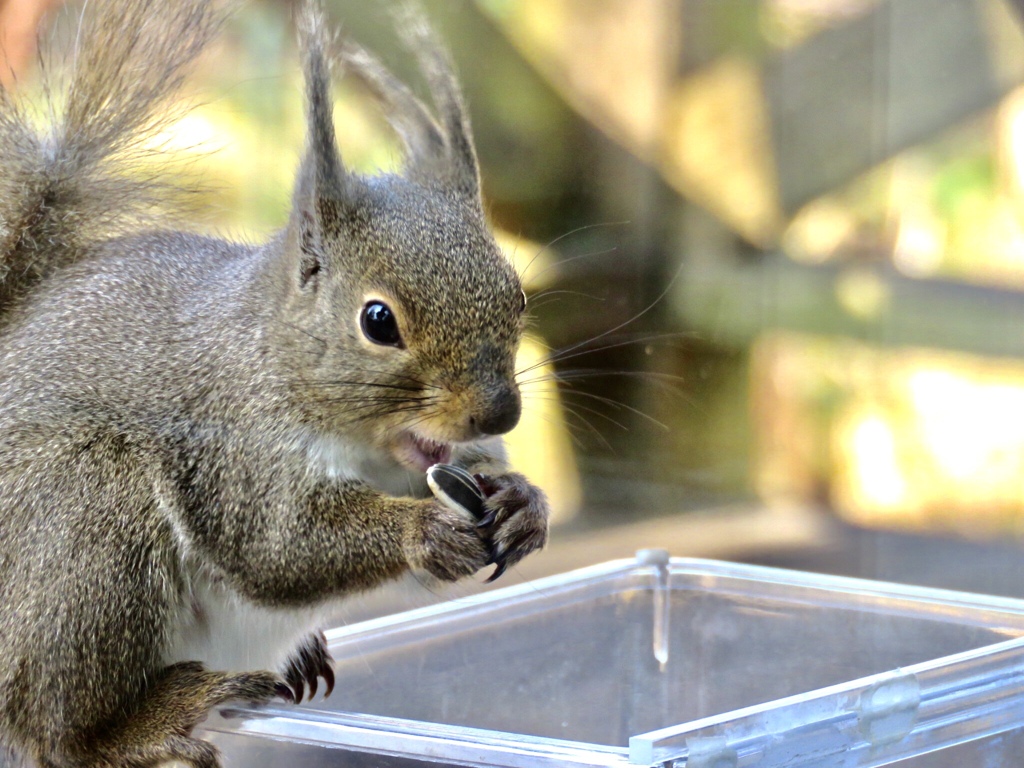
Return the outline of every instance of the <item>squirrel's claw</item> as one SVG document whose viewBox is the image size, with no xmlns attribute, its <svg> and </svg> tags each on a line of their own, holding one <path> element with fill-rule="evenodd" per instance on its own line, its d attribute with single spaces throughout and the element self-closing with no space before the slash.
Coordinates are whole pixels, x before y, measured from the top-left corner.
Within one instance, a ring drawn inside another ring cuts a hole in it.
<svg viewBox="0 0 1024 768">
<path fill-rule="evenodd" d="M 549 509 L 547 499 L 541 490 L 531 484 L 522 474 L 508 473 L 500 476 L 475 475 L 476 479 L 488 497 L 485 504 L 486 513 L 477 523 L 478 530 L 486 529 L 484 534 L 491 546 L 491 555 L 487 563 L 498 565 L 486 581 L 492 583 L 527 555 L 543 546 L 546 541 Z"/>
<path fill-rule="evenodd" d="M 304 680 L 299 670 L 294 666 L 290 666 L 285 672 L 284 677 L 293 694 L 290 701 L 297 703 L 302 701 L 305 693 Z"/>
<path fill-rule="evenodd" d="M 486 528 L 490 526 L 495 522 L 498 513 L 497 509 L 493 509 L 486 513 L 483 517 L 479 519 L 475 526 L 479 529 L 482 528 Z"/>
<path fill-rule="evenodd" d="M 319 677 L 317 674 L 310 673 L 307 679 L 309 690 L 309 700 L 312 701 L 316 694 L 318 689 Z"/>
<path fill-rule="evenodd" d="M 500 576 L 504 574 L 507 568 L 507 562 L 503 557 L 497 561 L 497 566 L 492 574 L 486 579 L 485 583 L 491 583 L 497 580 Z"/>
<path fill-rule="evenodd" d="M 283 676 L 294 693 L 294 702 L 299 703 L 305 699 L 308 687 L 308 700 L 312 700 L 318 691 L 319 677 L 325 680 L 325 698 L 333 692 L 335 681 L 332 659 L 327 649 L 326 640 L 322 632 L 317 632 L 308 637 L 289 660 Z"/>
<path fill-rule="evenodd" d="M 320 671 L 320 676 L 324 679 L 326 687 L 324 698 L 330 697 L 334 689 L 335 683 L 335 675 L 333 665 L 329 663 L 323 665 Z"/>
<path fill-rule="evenodd" d="M 275 684 L 275 692 L 278 697 L 290 703 L 296 703 L 296 696 L 291 685 L 283 682 L 279 682 Z"/>
</svg>

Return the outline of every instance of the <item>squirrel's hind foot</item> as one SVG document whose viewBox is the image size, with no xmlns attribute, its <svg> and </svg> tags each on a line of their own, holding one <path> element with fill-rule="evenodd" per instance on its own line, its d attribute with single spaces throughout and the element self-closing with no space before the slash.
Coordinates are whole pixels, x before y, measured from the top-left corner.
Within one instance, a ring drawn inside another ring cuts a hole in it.
<svg viewBox="0 0 1024 768">
<path fill-rule="evenodd" d="M 205 719 L 212 708 L 230 701 L 243 701 L 256 704 L 266 703 L 277 697 L 293 700 L 292 690 L 274 674 L 267 672 L 252 672 L 235 674 L 205 670 L 199 662 L 183 662 L 165 668 L 134 715 L 122 726 L 95 745 L 95 754 L 81 763 L 94 768 L 121 766 L 128 768 L 152 768 L 174 761 L 196 768 L 221 768 L 219 752 L 213 745 L 190 736 L 194 728 Z"/>
<path fill-rule="evenodd" d="M 186 736 L 172 736 L 166 737 L 160 744 L 137 747 L 125 752 L 115 753 L 105 756 L 100 766 L 115 765 L 127 768 L 154 768 L 170 763 L 189 766 L 193 768 L 222 768 L 219 750 L 210 743 Z"/>
</svg>

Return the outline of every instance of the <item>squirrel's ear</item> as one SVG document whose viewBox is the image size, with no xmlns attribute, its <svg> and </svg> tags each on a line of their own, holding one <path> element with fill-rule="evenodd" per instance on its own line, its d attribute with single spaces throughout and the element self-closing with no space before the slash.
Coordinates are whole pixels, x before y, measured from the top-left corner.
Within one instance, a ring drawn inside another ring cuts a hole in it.
<svg viewBox="0 0 1024 768">
<path fill-rule="evenodd" d="M 312 164 L 313 182 L 317 196 L 340 202 L 347 198 L 346 176 L 337 145 L 333 120 L 333 102 L 331 96 L 331 79 L 330 66 L 326 51 L 328 47 L 323 11 L 317 0 L 308 0 L 302 7 L 300 19 L 300 40 L 304 53 L 304 71 L 307 113 L 307 162 Z"/>
<path fill-rule="evenodd" d="M 469 119 L 462 94 L 448 50 L 437 38 L 418 5 L 410 2 L 405 5 L 400 27 L 407 42 L 414 52 L 425 77 L 445 135 L 451 183 L 463 191 L 479 197 L 480 183 L 478 164 Z"/>
<path fill-rule="evenodd" d="M 440 123 L 433 118 L 425 105 L 375 58 L 352 41 L 346 40 L 340 50 L 348 72 L 358 77 L 383 105 L 388 120 L 405 145 L 408 156 L 408 173 L 415 178 L 442 184 L 473 198 L 479 197 L 480 185 L 478 166 L 470 125 L 460 88 L 447 50 L 436 37 L 418 6 L 412 2 L 404 4 L 396 14 L 399 27 L 408 46 L 414 53 L 428 85 L 431 97 L 440 118 Z"/>
<path fill-rule="evenodd" d="M 306 95 L 307 136 L 305 153 L 300 169 L 295 190 L 289 227 L 289 240 L 295 244 L 302 255 L 301 276 L 304 286 L 318 273 L 322 265 L 322 244 L 325 237 L 336 235 L 350 199 L 350 183 L 337 146 L 334 125 L 330 67 L 326 52 L 327 46 L 324 16 L 318 0 L 307 0 L 301 7 L 299 18 L 300 44 L 304 54 L 304 72 Z"/>
</svg>

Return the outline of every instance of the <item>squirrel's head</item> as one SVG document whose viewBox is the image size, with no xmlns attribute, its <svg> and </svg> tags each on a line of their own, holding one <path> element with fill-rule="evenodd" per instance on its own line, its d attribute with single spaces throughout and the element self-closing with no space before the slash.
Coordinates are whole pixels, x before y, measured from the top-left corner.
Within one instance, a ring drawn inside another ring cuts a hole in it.
<svg viewBox="0 0 1024 768">
<path fill-rule="evenodd" d="M 475 441 L 510 431 L 520 419 L 521 399 L 515 376 L 515 358 L 522 332 L 525 296 L 518 276 L 489 233 L 481 205 L 478 167 L 460 92 L 446 56 L 422 20 L 413 19 L 406 29 L 441 119 L 436 122 L 424 105 L 367 53 L 350 45 L 343 52 L 349 71 L 359 76 L 386 108 L 391 123 L 407 147 L 405 173 L 363 179 L 345 170 L 336 145 L 330 97 L 330 81 L 319 15 L 311 11 L 303 21 L 308 111 L 308 138 L 279 270 L 285 292 L 279 334 L 292 332 L 287 374 L 312 427 L 355 436 L 391 453 L 401 464 L 419 471 L 450 458 L 452 443 Z"/>
</svg>

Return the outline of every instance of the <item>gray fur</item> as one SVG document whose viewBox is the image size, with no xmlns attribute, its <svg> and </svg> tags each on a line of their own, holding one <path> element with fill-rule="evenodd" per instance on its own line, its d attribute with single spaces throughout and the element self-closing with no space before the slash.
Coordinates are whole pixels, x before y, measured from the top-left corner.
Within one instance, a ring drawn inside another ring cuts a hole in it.
<svg viewBox="0 0 1024 768">
<path fill-rule="evenodd" d="M 0 222 L 0 465 L 0 734 L 8 745 L 39 766 L 153 766 L 172 759 L 203 767 L 220 764 L 214 749 L 188 736 L 210 707 L 234 697 L 261 702 L 289 692 L 278 674 L 321 669 L 302 660 L 326 604 L 416 569 L 448 581 L 467 576 L 492 561 L 502 569 L 545 543 L 548 509 L 542 493 L 506 467 L 500 439 L 482 429 L 500 408 L 514 421 L 519 409 L 513 359 L 522 331 L 520 283 L 486 228 L 467 119 L 445 55 L 422 29 L 414 35 L 442 120 L 420 109 L 421 133 L 442 132 L 445 149 L 426 178 L 413 152 L 409 174 L 364 178 L 344 170 L 331 125 L 328 48 L 320 9 L 307 3 L 300 24 L 307 80 L 309 131 L 286 230 L 262 246 L 251 247 L 152 226 L 152 206 L 172 199 L 163 180 L 131 180 L 131 154 L 159 124 L 154 116 L 219 23 L 204 0 L 107 0 L 85 24 L 66 111 L 50 138 L 37 137 L 11 94 L 0 100 Z M 201 647 L 213 617 L 202 611 L 204 589 L 258 614 L 306 618 L 289 658 L 267 670 L 206 670 L 200 658 L 175 658 L 175 648 Z M 482 527 L 424 495 L 422 473 L 399 461 L 408 430 L 455 447 L 455 461 L 487 474 L 489 525 Z M 357 319 L 366 297 L 385 298 L 399 318 L 404 349 L 374 345 L 364 339 Z M 364 78 L 382 78 L 380 66 L 368 58 Z"/>
</svg>

